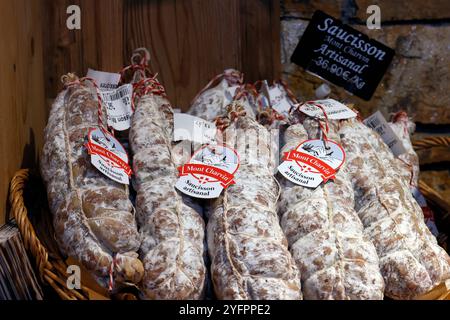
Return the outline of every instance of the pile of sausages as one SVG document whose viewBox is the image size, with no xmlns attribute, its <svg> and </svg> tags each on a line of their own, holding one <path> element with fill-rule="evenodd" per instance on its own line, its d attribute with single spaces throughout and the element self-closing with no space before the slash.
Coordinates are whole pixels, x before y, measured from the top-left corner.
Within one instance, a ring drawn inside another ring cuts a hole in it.
<svg viewBox="0 0 450 320">
<path fill-rule="evenodd" d="M 354 207 L 354 196 L 348 168 L 344 166 L 338 172 L 333 182 L 323 184 L 315 189 L 306 188 L 292 183 L 286 179 L 280 178 L 282 189 L 279 210 L 282 227 L 288 239 L 291 252 L 300 270 L 305 299 L 383 299 L 384 283 L 378 267 L 379 263 L 375 248 L 364 233 L 364 228 L 358 217 Z M 287 152 L 295 148 L 302 141 L 319 138 L 319 129 L 316 120 L 306 119 L 303 124 L 298 123 L 290 126 L 284 134 L 285 145 L 282 151 Z M 336 141 L 337 136 L 336 132 L 331 132 L 329 139 Z"/>
<path fill-rule="evenodd" d="M 136 192 L 135 206 L 130 200 L 128 188 L 107 178 L 91 165 L 84 143 L 89 128 L 97 126 L 99 114 L 96 88 L 72 81 L 53 104 L 45 134 L 45 143 L 41 163 L 41 172 L 46 185 L 58 242 L 64 254 L 75 258 L 94 274 L 100 284 L 107 287 L 113 275 L 116 284 L 134 284 L 138 286 L 144 299 L 202 299 L 210 296 L 220 299 L 381 299 L 385 296 L 398 299 L 411 299 L 427 292 L 450 277 L 450 259 L 424 224 L 422 211 L 411 195 L 406 175 L 402 173 L 389 149 L 374 132 L 355 119 L 330 121 L 329 138 L 341 144 L 346 153 L 346 159 L 335 178 L 314 189 L 299 186 L 276 174 L 277 154 L 269 129 L 274 124 L 258 123 L 258 110 L 251 95 L 242 95 L 227 106 L 227 90 L 232 86 L 242 86 L 242 80 L 236 71 L 227 71 L 201 93 L 192 104 L 190 113 L 208 120 L 220 117 L 225 121 L 217 141 L 236 149 L 240 156 L 240 166 L 234 177 L 235 183 L 224 190 L 218 199 L 199 201 L 182 194 L 174 188 L 178 175 L 177 167 L 187 162 L 192 151 L 179 152 L 191 142 L 173 143 L 173 109 L 164 94 L 148 90 L 135 98 L 135 110 L 129 136 L 134 174 L 132 184 Z M 304 140 L 320 138 L 321 120 L 305 117 L 283 121 L 281 154 L 293 149 Z"/>
<path fill-rule="evenodd" d="M 408 299 L 425 293 L 443 281 L 450 278 L 450 259 L 447 253 L 437 243 L 436 239 L 431 233 L 425 224 L 421 209 L 413 198 L 409 188 L 409 181 L 405 180 L 397 169 L 392 153 L 376 133 L 357 120 L 344 120 L 339 131 L 342 144 L 347 153 L 347 164 L 350 170 L 355 196 L 355 208 L 369 238 L 375 246 L 380 260 L 380 269 L 385 282 L 387 296 L 400 299 Z"/>
</svg>

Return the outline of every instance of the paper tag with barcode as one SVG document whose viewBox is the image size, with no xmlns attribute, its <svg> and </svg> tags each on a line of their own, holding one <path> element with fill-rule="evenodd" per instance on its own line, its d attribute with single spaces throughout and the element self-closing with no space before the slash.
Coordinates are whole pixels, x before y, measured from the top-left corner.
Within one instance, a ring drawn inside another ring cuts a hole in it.
<svg viewBox="0 0 450 320">
<path fill-rule="evenodd" d="M 132 107 L 132 96 L 133 88 L 131 84 L 126 84 L 114 90 L 102 91 L 100 93 L 103 101 L 106 107 L 108 123 L 114 130 L 121 131 L 129 129 L 131 125 L 131 120 L 133 112 Z"/>
<path fill-rule="evenodd" d="M 259 96 L 258 98 L 261 105 L 263 109 L 268 108 L 270 108 L 269 93 L 269 86 L 267 80 L 263 80 L 262 79 L 261 84 L 259 91 Z"/>
<path fill-rule="evenodd" d="M 266 99 L 270 99 L 269 89 L 269 85 L 267 80 L 263 80 L 261 85 L 260 92 L 266 97 L 268 98 Z"/>
<path fill-rule="evenodd" d="M 92 69 L 88 69 L 87 77 L 90 78 L 94 79 L 96 83 L 100 90 L 109 90 L 116 89 L 120 81 L 121 75 L 118 73 L 112 73 L 100 71 L 97 71 Z"/>
<path fill-rule="evenodd" d="M 236 91 L 239 87 L 238 85 L 236 86 L 231 86 L 227 88 L 226 88 L 225 92 L 225 96 L 230 103 L 236 95 Z"/>
<path fill-rule="evenodd" d="M 406 150 L 401 141 L 397 136 L 389 125 L 384 117 L 380 111 L 376 112 L 364 120 L 365 125 L 371 128 L 379 134 L 384 142 L 387 144 L 392 152 L 396 157 L 406 152 Z"/>
<path fill-rule="evenodd" d="M 215 140 L 216 132 L 216 127 L 214 123 L 210 122 L 194 116 L 183 113 L 174 113 L 174 134 L 173 141 L 187 140 L 203 144 L 212 142 Z"/>
<path fill-rule="evenodd" d="M 333 99 L 326 99 L 324 100 L 317 100 L 308 102 L 304 104 L 300 107 L 300 111 L 312 117 L 324 118 L 324 110 L 328 119 L 333 120 L 337 120 L 354 118 L 358 115 L 345 105 Z"/>
<path fill-rule="evenodd" d="M 269 89 L 268 91 L 269 95 L 270 103 L 273 109 L 277 111 L 280 114 L 285 115 L 289 114 L 289 112 L 292 106 L 287 99 L 285 94 L 282 92 L 278 86 L 274 86 L 270 88 Z"/>
</svg>

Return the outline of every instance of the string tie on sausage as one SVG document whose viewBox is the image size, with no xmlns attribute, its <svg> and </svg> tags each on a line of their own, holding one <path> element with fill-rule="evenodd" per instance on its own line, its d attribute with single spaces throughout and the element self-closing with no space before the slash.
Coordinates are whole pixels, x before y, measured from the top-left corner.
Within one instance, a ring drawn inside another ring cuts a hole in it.
<svg viewBox="0 0 450 320">
<path fill-rule="evenodd" d="M 113 258 L 110 266 L 109 273 L 109 281 L 108 288 L 110 292 L 113 291 L 115 282 L 114 279 L 114 274 L 117 262 L 116 261 L 116 256 L 114 253 Z"/>
<path fill-rule="evenodd" d="M 90 82 L 95 89 L 97 98 L 98 107 L 97 111 L 98 119 L 98 124 L 102 131 L 105 133 L 111 132 L 112 136 L 115 132 L 103 123 L 103 100 L 101 95 L 100 90 L 96 82 L 93 78 L 85 77 L 79 79 L 74 73 L 70 73 L 63 76 L 62 75 L 61 80 L 66 88 L 76 85 L 86 86 L 86 82 Z M 109 141 L 108 134 L 105 134 L 106 139 Z"/>
</svg>

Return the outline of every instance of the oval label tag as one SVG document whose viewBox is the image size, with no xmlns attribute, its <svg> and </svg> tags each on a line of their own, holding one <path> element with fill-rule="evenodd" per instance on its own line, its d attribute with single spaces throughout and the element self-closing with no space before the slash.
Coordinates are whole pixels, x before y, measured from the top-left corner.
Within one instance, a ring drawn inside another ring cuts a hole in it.
<svg viewBox="0 0 450 320">
<path fill-rule="evenodd" d="M 132 171 L 128 163 L 128 156 L 125 149 L 117 139 L 106 131 L 99 128 L 90 128 L 88 135 L 88 141 L 86 144 L 87 151 L 91 156 L 91 162 L 98 170 L 111 179 L 122 184 L 129 184 L 129 178 L 131 175 Z"/>
<path fill-rule="evenodd" d="M 223 189 L 235 183 L 234 180 L 234 175 L 239 166 L 239 156 L 235 150 L 224 145 L 207 145 L 196 151 L 188 163 L 178 168 L 179 174 L 179 178 L 175 186 L 180 191 L 192 197 L 209 199 L 219 197 Z"/>
<path fill-rule="evenodd" d="M 345 153 L 342 147 L 332 140 L 326 140 L 326 146 L 325 141 L 318 139 L 304 141 L 295 148 L 295 149 L 285 153 L 283 159 L 283 163 L 278 167 L 278 171 L 287 179 L 296 184 L 311 188 L 315 188 L 322 183 L 334 178 L 337 171 L 345 161 Z"/>
</svg>

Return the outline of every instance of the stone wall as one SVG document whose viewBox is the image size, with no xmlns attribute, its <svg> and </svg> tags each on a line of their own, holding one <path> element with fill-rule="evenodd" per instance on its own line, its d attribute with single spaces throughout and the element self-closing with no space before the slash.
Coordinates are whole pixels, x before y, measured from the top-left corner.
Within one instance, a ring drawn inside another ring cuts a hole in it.
<svg viewBox="0 0 450 320">
<path fill-rule="evenodd" d="M 371 100 L 366 102 L 335 86 L 332 86 L 332 96 L 355 104 L 364 117 L 379 109 L 387 116 L 392 112 L 402 109 L 406 110 L 418 122 L 428 124 L 450 124 L 450 0 L 411 0 L 413 1 L 379 0 L 281 0 L 281 15 L 283 76 L 302 99 L 314 99 L 314 90 L 324 81 L 307 73 L 300 67 L 289 62 L 290 58 L 314 11 L 319 9 L 348 23 L 358 30 L 396 50 L 396 56 Z M 366 9 L 369 4 L 377 4 L 381 7 L 382 27 L 378 30 L 370 30 L 365 26 Z"/>
</svg>

